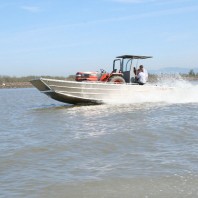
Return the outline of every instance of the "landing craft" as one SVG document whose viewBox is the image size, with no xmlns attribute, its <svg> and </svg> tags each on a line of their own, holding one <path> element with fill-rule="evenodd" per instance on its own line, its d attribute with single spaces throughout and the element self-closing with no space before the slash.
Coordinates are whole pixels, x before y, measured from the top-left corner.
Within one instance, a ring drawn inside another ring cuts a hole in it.
<svg viewBox="0 0 198 198">
<path fill-rule="evenodd" d="M 127 98 L 127 94 L 146 94 L 151 91 L 165 91 L 164 87 L 155 86 L 151 85 L 147 85 L 141 86 L 136 81 L 135 68 L 133 65 L 134 60 L 153 58 L 149 56 L 123 55 L 117 57 L 113 62 L 113 69 L 111 73 L 108 73 L 103 70 L 99 73 L 100 72 L 76 72 L 76 81 L 59 80 L 46 78 L 42 78 L 33 80 L 31 82 L 38 90 L 52 98 L 58 101 L 71 104 L 100 104 L 105 103 L 122 95 Z"/>
</svg>

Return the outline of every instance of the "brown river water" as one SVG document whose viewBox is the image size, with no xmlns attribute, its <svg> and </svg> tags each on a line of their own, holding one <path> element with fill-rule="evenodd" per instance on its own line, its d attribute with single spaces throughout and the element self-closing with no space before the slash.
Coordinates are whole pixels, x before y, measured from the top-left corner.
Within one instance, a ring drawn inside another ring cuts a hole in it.
<svg viewBox="0 0 198 198">
<path fill-rule="evenodd" d="M 198 83 L 187 83 L 183 82 L 173 94 L 161 96 L 151 95 L 149 102 L 141 101 L 134 101 L 133 96 L 125 101 L 120 98 L 112 103 L 102 105 L 82 106 L 74 106 L 56 102 L 33 88 L 13 89 L 0 89 L 0 198 L 12 197 L 49 198 L 53 197 L 60 198 L 122 198 L 147 198 L 190 197 L 194 198 L 198 197 Z"/>
</svg>

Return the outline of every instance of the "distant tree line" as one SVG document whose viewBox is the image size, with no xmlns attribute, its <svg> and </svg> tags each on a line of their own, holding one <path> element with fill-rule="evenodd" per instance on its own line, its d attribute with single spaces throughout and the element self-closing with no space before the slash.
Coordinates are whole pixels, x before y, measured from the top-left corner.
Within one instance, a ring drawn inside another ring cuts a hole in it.
<svg viewBox="0 0 198 198">
<path fill-rule="evenodd" d="M 198 73 L 195 73 L 193 69 L 191 69 L 188 74 L 190 76 L 198 76 Z"/>
<path fill-rule="evenodd" d="M 73 75 L 68 76 L 68 77 L 52 76 L 30 76 L 20 77 L 10 76 L 0 75 L 0 81 L 1 85 L 3 83 L 11 83 L 24 82 L 28 82 L 34 79 L 41 78 L 41 77 L 46 78 L 52 78 L 62 80 L 74 80 L 75 78 L 75 76 Z"/>
<path fill-rule="evenodd" d="M 50 78 L 62 80 L 75 80 L 75 75 L 71 75 L 67 77 L 53 76 L 30 76 L 20 77 L 10 76 L 0 75 L 0 84 L 7 83 L 13 83 L 24 82 L 28 82 L 34 79 L 41 78 L 41 77 L 46 78 Z M 198 73 L 195 73 L 193 69 L 191 69 L 188 74 L 179 74 L 183 77 L 191 78 L 195 78 L 198 79 Z M 151 81 L 155 81 L 157 79 L 158 75 L 154 74 L 149 74 L 149 79 L 151 79 Z"/>
</svg>

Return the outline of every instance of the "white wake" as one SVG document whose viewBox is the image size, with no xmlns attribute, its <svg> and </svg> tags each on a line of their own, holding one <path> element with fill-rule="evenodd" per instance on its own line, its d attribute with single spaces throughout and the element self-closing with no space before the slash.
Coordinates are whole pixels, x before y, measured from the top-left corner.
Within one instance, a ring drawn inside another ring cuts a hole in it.
<svg viewBox="0 0 198 198">
<path fill-rule="evenodd" d="M 189 81 L 182 79 L 180 75 L 170 76 L 172 75 L 160 75 L 162 76 L 158 76 L 158 80 L 157 83 L 151 85 L 157 85 L 157 87 L 161 87 L 165 88 L 166 91 L 160 91 L 152 90 L 148 92 L 143 92 L 134 94 L 131 90 L 130 88 L 124 92 L 118 96 L 115 97 L 109 93 L 108 100 L 105 101 L 105 103 L 112 104 L 121 104 L 144 103 L 175 103 L 197 103 L 198 101 L 198 81 Z M 168 90 L 169 87 L 173 87 L 172 89 Z"/>
</svg>

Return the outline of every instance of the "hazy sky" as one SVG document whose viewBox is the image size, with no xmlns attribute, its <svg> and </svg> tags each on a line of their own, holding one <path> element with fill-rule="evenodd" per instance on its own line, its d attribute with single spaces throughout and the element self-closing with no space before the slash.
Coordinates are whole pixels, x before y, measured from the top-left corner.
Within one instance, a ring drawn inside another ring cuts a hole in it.
<svg viewBox="0 0 198 198">
<path fill-rule="evenodd" d="M 146 69 L 157 69 L 165 67 L 184 67 L 191 68 L 198 67 L 198 0 L 0 0 L 0 75 L 22 76 L 31 75 L 51 75 L 66 76 L 74 74 L 78 71 L 96 71 L 102 68 L 111 71 L 113 59 L 117 56 L 126 54 L 143 55 L 150 55 L 154 58 L 144 63 Z"/>
</svg>

